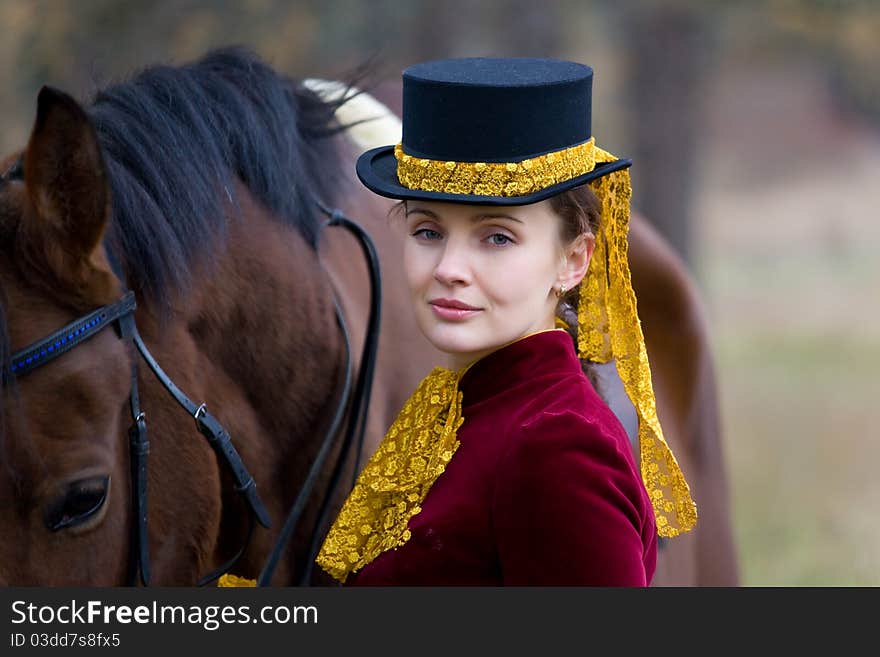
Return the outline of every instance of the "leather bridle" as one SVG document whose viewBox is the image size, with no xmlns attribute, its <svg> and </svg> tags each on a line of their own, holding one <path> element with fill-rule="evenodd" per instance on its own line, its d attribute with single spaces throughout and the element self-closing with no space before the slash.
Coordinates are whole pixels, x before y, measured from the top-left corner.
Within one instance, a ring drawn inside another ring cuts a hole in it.
<svg viewBox="0 0 880 657">
<path fill-rule="evenodd" d="M 345 346 L 345 370 L 343 386 L 333 419 L 300 491 L 290 510 L 274 547 L 259 576 L 258 586 L 268 586 L 289 540 L 294 534 L 303 512 L 348 410 L 349 424 L 311 536 L 307 560 L 298 583 L 308 585 L 324 523 L 341 476 L 349 450 L 356 444 L 354 472 L 358 470 L 357 456 L 362 447 L 376 358 L 381 302 L 381 287 L 378 258 L 370 236 L 357 224 L 337 210 L 330 210 L 318 200 L 319 209 L 330 218 L 324 226 L 340 226 L 352 232 L 360 242 L 370 270 L 371 306 L 360 369 L 353 396 L 351 390 L 351 350 L 349 336 L 340 308 L 336 302 L 336 315 Z M 249 529 L 244 545 L 229 561 L 199 580 L 199 585 L 206 585 L 230 570 L 247 549 L 256 522 L 268 529 L 271 525 L 269 514 L 258 493 L 256 484 L 233 444 L 230 434 L 208 410 L 206 403 L 196 404 L 174 384 L 150 353 L 138 332 L 134 316 L 136 306 L 134 293 L 129 291 L 118 301 L 90 312 L 48 336 L 13 354 L 10 369 L 13 376 L 20 377 L 48 363 L 86 341 L 109 326 L 113 326 L 121 339 L 130 341 L 164 388 L 194 419 L 198 429 L 234 477 L 236 491 L 243 497 L 249 512 Z M 132 368 L 129 402 L 132 424 L 129 430 L 132 526 L 129 584 L 137 586 L 138 580 L 146 586 L 150 584 L 150 563 L 148 541 L 147 464 L 149 445 L 145 412 L 141 408 L 138 389 L 138 361 L 135 357 Z"/>
</svg>

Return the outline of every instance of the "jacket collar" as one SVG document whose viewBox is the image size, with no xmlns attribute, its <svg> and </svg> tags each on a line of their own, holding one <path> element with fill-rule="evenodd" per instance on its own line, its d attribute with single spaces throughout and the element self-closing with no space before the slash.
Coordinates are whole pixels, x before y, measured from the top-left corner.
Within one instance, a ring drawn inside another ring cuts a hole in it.
<svg viewBox="0 0 880 657">
<path fill-rule="evenodd" d="M 582 372 L 570 335 L 563 330 L 553 329 L 530 334 L 503 346 L 472 364 L 464 372 L 460 381 L 459 388 L 463 395 L 463 407 L 467 407 L 485 400 L 497 394 L 527 382 L 550 375 L 555 376 Z"/>
</svg>

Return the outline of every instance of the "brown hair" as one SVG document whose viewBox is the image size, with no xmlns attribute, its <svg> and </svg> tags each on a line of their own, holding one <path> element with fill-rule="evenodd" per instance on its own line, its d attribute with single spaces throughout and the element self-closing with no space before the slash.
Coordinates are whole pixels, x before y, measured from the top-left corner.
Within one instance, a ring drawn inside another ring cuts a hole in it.
<svg viewBox="0 0 880 657">
<path fill-rule="evenodd" d="M 589 232 L 595 235 L 599 229 L 601 217 L 601 206 L 597 196 L 588 185 L 582 185 L 549 198 L 552 210 L 562 219 L 562 238 L 564 243 L 568 243 L 583 233 Z"/>
<path fill-rule="evenodd" d="M 561 218 L 561 235 L 563 243 L 569 243 L 580 235 L 588 232 L 597 236 L 601 223 L 601 203 L 589 185 L 582 185 L 550 198 L 551 209 Z M 556 313 L 568 326 L 567 331 L 574 342 L 575 350 L 578 349 L 578 312 L 580 285 L 573 290 L 567 291 L 559 301 Z M 604 398 L 604 391 L 600 383 L 599 373 L 590 361 L 581 360 L 582 369 L 598 393 Z"/>
<path fill-rule="evenodd" d="M 560 231 L 563 244 L 567 244 L 582 234 L 587 233 L 594 235 L 598 233 L 601 222 L 601 204 L 598 198 L 589 185 L 583 185 L 558 194 L 550 198 L 551 209 L 559 216 L 561 223 Z M 564 306 L 568 305 L 577 308 L 577 287 L 575 290 L 567 291 L 560 301 L 560 307 L 557 312 L 559 316 L 568 322 Z"/>
</svg>

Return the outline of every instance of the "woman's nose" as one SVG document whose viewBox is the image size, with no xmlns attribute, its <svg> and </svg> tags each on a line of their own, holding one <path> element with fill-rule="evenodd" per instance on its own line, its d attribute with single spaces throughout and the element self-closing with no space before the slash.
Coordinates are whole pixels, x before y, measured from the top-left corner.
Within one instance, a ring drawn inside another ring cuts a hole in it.
<svg viewBox="0 0 880 657">
<path fill-rule="evenodd" d="M 447 241 L 440 260 L 437 264 L 434 271 L 434 278 L 445 285 L 465 284 L 470 282 L 470 270 L 467 259 L 466 250 L 462 245 L 455 244 L 451 241 Z"/>
</svg>

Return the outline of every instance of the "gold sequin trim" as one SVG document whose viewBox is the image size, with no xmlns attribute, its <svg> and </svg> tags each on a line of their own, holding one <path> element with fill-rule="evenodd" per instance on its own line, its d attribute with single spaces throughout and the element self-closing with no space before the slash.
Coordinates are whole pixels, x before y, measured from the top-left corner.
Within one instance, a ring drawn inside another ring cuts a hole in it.
<svg viewBox="0 0 880 657">
<path fill-rule="evenodd" d="M 400 183 L 407 188 L 425 191 L 503 197 L 511 197 L 529 194 L 587 173 L 596 167 L 596 149 L 592 138 L 585 143 L 518 162 L 499 163 L 442 161 L 415 157 L 405 153 L 400 143 L 395 146 L 394 153 L 397 160 L 397 173 Z"/>
<path fill-rule="evenodd" d="M 628 263 L 627 242 L 631 188 L 629 170 L 623 169 L 589 183 L 602 203 L 602 225 L 586 277 L 581 285 L 580 302 L 578 312 L 579 357 L 603 363 L 613 358 L 626 391 L 638 414 L 641 475 L 653 504 L 658 535 L 672 538 L 693 528 L 697 520 L 697 509 L 682 471 L 664 438 L 657 415 L 648 359 L 636 306 Z M 616 161 L 614 156 L 597 148 L 597 162 Z"/>
<path fill-rule="evenodd" d="M 367 463 L 321 547 L 316 563 L 337 580 L 344 582 L 349 574 L 363 568 L 383 552 L 403 545 L 410 539 L 409 520 L 421 511 L 421 504 L 435 480 L 442 474 L 459 445 L 456 434 L 463 421 L 461 410 L 462 396 L 457 387 L 462 373 L 437 367 L 424 379 L 406 403 L 375 453 Z"/>
</svg>

